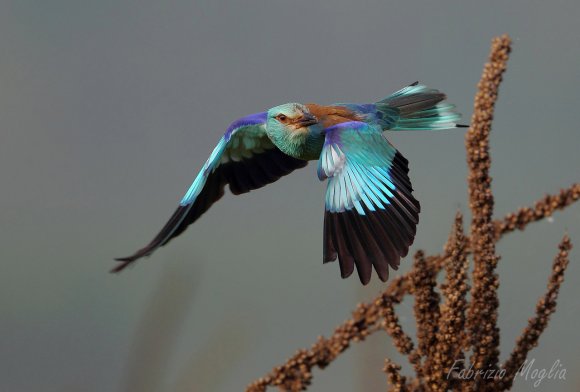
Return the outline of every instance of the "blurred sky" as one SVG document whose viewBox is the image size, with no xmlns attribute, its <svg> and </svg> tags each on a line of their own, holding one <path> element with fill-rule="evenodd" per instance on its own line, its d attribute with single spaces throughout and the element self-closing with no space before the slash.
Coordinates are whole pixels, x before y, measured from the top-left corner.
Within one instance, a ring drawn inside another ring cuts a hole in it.
<svg viewBox="0 0 580 392">
<path fill-rule="evenodd" d="M 498 103 L 491 139 L 497 217 L 579 180 L 580 3 L 576 1 L 399 2 L 383 1 L 157 1 L 1 0 L 0 5 L 0 331 L 0 391 L 241 391 L 247 384 L 346 319 L 357 302 L 374 297 L 384 286 L 374 275 L 371 285 L 362 287 L 355 276 L 342 281 L 337 263 L 322 265 L 323 184 L 316 178 L 314 164 L 268 187 L 236 198 L 227 195 L 185 234 L 131 270 L 117 276 L 108 273 L 114 256 L 125 256 L 146 243 L 162 226 L 228 124 L 236 118 L 286 102 L 372 102 L 416 80 L 445 91 L 469 122 L 475 90 L 493 36 L 509 32 L 515 45 Z M 576 245 L 557 310 L 538 348 L 531 353 L 538 367 L 549 367 L 559 358 L 567 371 L 567 381 L 544 380 L 537 391 L 573 391 L 580 385 L 580 342 L 578 338 L 580 282 L 580 206 L 573 206 L 550 222 L 535 224 L 524 233 L 509 234 L 498 246 L 501 259 L 500 317 L 502 358 L 506 357 L 543 291 L 558 242 L 566 230 Z M 414 250 L 441 251 L 457 208 L 467 213 L 464 130 L 429 133 L 400 133 L 389 137 L 410 161 L 411 178 L 423 208 Z M 351 348 L 325 371 L 316 371 L 312 391 L 384 390 L 383 358 L 387 355 L 404 362 L 394 351 L 387 335 L 379 334 Z M 411 330 L 414 324 L 410 303 L 399 308 L 403 323 Z M 532 383 L 519 379 L 513 390 L 532 390 Z M 409 269 L 411 261 L 405 259 L 399 274 Z"/>
</svg>

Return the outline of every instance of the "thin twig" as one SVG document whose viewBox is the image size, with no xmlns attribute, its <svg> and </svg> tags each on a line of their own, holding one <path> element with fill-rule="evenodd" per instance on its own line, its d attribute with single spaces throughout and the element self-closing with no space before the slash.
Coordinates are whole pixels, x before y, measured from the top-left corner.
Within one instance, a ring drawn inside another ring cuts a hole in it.
<svg viewBox="0 0 580 392">
<path fill-rule="evenodd" d="M 411 363 L 416 366 L 421 365 L 417 361 L 421 358 L 416 351 L 412 339 L 404 332 L 394 309 L 394 304 L 392 300 L 389 296 L 382 296 L 377 305 L 381 307 L 380 314 L 383 320 L 381 325 L 383 328 L 393 340 L 394 345 L 401 354 L 408 356 Z"/>
<path fill-rule="evenodd" d="M 409 390 L 407 385 L 406 378 L 400 374 L 401 366 L 395 363 L 389 359 L 385 359 L 385 365 L 383 370 L 387 375 L 388 381 L 391 386 L 390 392 L 408 392 Z"/>
<path fill-rule="evenodd" d="M 507 390 L 511 388 L 515 376 L 521 367 L 524 365 L 527 355 L 538 343 L 540 336 L 547 326 L 551 315 L 555 312 L 560 287 L 564 279 L 564 274 L 569 262 L 569 251 L 573 248 L 570 239 L 566 234 L 559 245 L 559 251 L 552 265 L 552 272 L 547 285 L 547 290 L 543 297 L 539 300 L 536 306 L 536 315 L 529 321 L 527 326 L 517 340 L 516 345 L 509 358 L 501 368 L 505 370 L 506 376 L 496 381 L 496 385 L 502 390 Z"/>
</svg>

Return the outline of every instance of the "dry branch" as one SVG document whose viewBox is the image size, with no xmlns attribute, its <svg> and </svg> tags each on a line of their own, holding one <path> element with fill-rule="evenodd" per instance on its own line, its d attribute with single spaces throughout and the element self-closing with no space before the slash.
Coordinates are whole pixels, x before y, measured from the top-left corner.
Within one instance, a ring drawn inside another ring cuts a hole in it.
<svg viewBox="0 0 580 392">
<path fill-rule="evenodd" d="M 466 296 L 469 289 L 467 278 L 468 261 L 466 251 L 466 240 L 463 230 L 462 214 L 457 213 L 453 229 L 445 250 L 447 261 L 445 265 L 446 275 L 446 280 L 442 288 L 445 301 L 441 306 L 441 313 L 438 330 L 434 361 L 436 365 L 432 371 L 433 378 L 431 391 L 445 391 L 449 389 L 453 381 L 458 379 L 449 377 L 453 368 L 462 368 L 454 365 L 459 361 L 460 365 L 465 358 L 462 349 L 466 348 L 466 335 L 465 330 L 467 302 Z"/>
<path fill-rule="evenodd" d="M 547 290 L 543 297 L 539 300 L 536 306 L 536 314 L 534 318 L 530 319 L 527 326 L 517 340 L 516 345 L 509 358 L 502 367 L 506 372 L 506 377 L 497 380 L 496 386 L 501 390 L 507 390 L 511 388 L 515 375 L 525 362 L 527 355 L 538 343 L 540 336 L 547 326 L 551 315 L 555 312 L 560 287 L 564 279 L 564 274 L 569 262 L 569 251 L 573 248 L 569 236 L 564 236 L 559 246 L 559 251 L 552 265 L 552 273 L 548 282 Z"/>
<path fill-rule="evenodd" d="M 440 316 L 439 309 L 440 296 L 435 289 L 437 285 L 436 279 L 437 275 L 436 271 L 432 268 L 428 268 L 423 251 L 418 251 L 415 255 L 415 261 L 411 272 L 413 292 L 415 297 L 414 312 L 417 326 L 418 356 L 425 357 L 424 363 L 417 375 L 420 384 L 430 383 L 433 376 L 433 370 L 437 347 L 436 348 L 439 317 Z"/>
<path fill-rule="evenodd" d="M 409 390 L 406 382 L 406 378 L 400 374 L 401 366 L 396 364 L 390 359 L 385 359 L 385 365 L 383 369 L 387 375 L 388 381 L 391 386 L 390 392 L 408 392 Z"/>
<path fill-rule="evenodd" d="M 405 295 L 409 294 L 411 290 L 412 273 L 408 272 L 392 280 L 385 291 L 372 301 L 366 304 L 359 304 L 350 318 L 336 328 L 329 339 L 321 337 L 310 349 L 301 350 L 282 365 L 275 368 L 267 375 L 257 380 L 248 386 L 247 392 L 264 392 L 267 386 L 283 386 L 287 374 L 293 373 L 296 368 L 297 361 L 306 364 L 306 368 L 309 374 L 314 367 L 325 368 L 328 364 L 349 347 L 351 342 L 359 342 L 369 335 L 379 320 L 381 298 L 387 296 L 395 303 L 399 303 Z M 563 210 L 576 202 L 580 199 L 580 184 L 574 184 L 569 187 L 561 190 L 558 194 L 548 195 L 537 201 L 530 207 L 524 207 L 513 213 L 507 214 L 503 219 L 494 221 L 496 242 L 505 235 L 517 230 L 523 231 L 530 224 L 552 216 L 554 212 Z M 445 255 L 426 257 L 427 267 L 439 271 L 446 260 Z M 465 239 L 469 244 L 469 238 Z M 469 255 L 469 249 L 465 250 Z"/>
<path fill-rule="evenodd" d="M 469 203 L 472 212 L 471 229 L 471 244 L 474 263 L 472 298 L 469 308 L 467 322 L 469 342 L 473 350 L 471 361 L 475 370 L 497 368 L 499 355 L 499 329 L 497 325 L 499 302 L 497 291 L 499 284 L 499 278 L 495 271 L 499 258 L 495 252 L 494 229 L 492 220 L 494 200 L 491 189 L 489 141 L 495 105 L 498 95 L 498 89 L 507 66 L 507 62 L 511 48 L 511 40 L 506 36 L 493 39 L 489 61 L 485 66 L 475 97 L 474 110 L 471 126 L 466 135 L 467 162 L 469 171 L 468 177 Z M 481 390 L 483 385 L 478 385 L 479 377 L 476 377 L 475 390 Z"/>
<path fill-rule="evenodd" d="M 513 377 L 489 379 L 481 376 L 465 380 L 450 371 L 455 361 L 464 359 L 468 351 L 472 349 L 471 363 L 475 369 L 498 369 L 499 346 L 499 330 L 497 326 L 497 312 L 499 304 L 497 293 L 499 281 L 495 269 L 499 258 L 495 251 L 495 243 L 506 234 L 516 230 L 524 230 L 529 224 L 551 216 L 555 211 L 564 209 L 580 199 L 580 184 L 574 184 L 554 195 L 545 196 L 531 207 L 521 208 L 500 220 L 492 221 L 493 197 L 491 190 L 489 140 L 494 106 L 510 49 L 510 40 L 506 35 L 493 40 L 489 62 L 485 66 L 476 96 L 471 127 L 466 137 L 469 197 L 472 216 L 470 237 L 464 235 L 462 224 L 462 217 L 458 215 L 444 254 L 427 257 L 421 252 L 417 253 L 413 269 L 391 281 L 383 293 L 368 304 L 359 304 L 349 320 L 340 325 L 328 339 L 322 337 L 309 349 L 299 351 L 285 363 L 248 386 L 247 392 L 264 392 L 268 386 L 276 386 L 282 390 L 295 391 L 305 390 L 311 382 L 313 367 L 324 368 L 354 342 L 361 341 L 382 327 L 393 339 L 395 347 L 408 358 L 415 371 L 415 378 L 409 379 L 401 374 L 401 367 L 390 360 L 386 359 L 384 369 L 392 391 L 505 390 L 512 386 Z M 547 292 L 537 305 L 536 314 L 518 340 L 515 349 L 502 368 L 509 374 L 514 374 L 538 340 L 556 306 L 556 299 L 568 261 L 568 253 L 571 248 L 569 239 L 565 236 L 554 264 Z M 418 328 L 416 349 L 410 336 L 403 331 L 394 308 L 408 294 L 414 294 L 417 300 L 414 307 Z M 467 271 L 469 254 L 473 254 L 474 264 L 472 298 L 469 305 L 465 297 L 469 289 Z M 445 267 L 446 280 L 441 288 L 444 303 L 436 290 L 436 276 Z"/>
</svg>

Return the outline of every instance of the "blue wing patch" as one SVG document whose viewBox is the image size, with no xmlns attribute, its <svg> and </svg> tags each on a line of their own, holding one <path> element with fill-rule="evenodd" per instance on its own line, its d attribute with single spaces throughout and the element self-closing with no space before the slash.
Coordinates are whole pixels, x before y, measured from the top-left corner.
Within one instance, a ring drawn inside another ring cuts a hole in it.
<svg viewBox="0 0 580 392">
<path fill-rule="evenodd" d="M 382 281 L 388 280 L 388 265 L 397 270 L 401 257 L 405 257 L 414 239 L 420 206 L 418 201 L 412 196 L 412 188 L 408 176 L 408 161 L 383 137 L 381 126 L 356 121 L 338 124 L 326 130 L 325 142 L 318 164 L 318 175 L 321 180 L 328 179 L 327 189 L 325 197 L 324 262 L 334 261 L 338 257 L 342 276 L 346 277 L 352 274 L 355 264 L 362 284 L 369 283 L 373 265 Z"/>
</svg>

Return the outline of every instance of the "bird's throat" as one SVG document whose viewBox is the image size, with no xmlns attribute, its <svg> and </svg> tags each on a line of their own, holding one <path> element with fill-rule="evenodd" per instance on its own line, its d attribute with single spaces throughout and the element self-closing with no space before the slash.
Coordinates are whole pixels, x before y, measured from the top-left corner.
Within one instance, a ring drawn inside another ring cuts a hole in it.
<svg viewBox="0 0 580 392">
<path fill-rule="evenodd" d="M 269 135 L 273 143 L 284 153 L 295 158 L 305 160 L 317 160 L 322 150 L 324 139 L 324 134 L 318 131 L 307 128 L 303 128 L 291 133 L 285 132 L 278 134 Z"/>
</svg>

